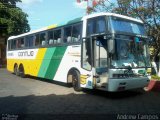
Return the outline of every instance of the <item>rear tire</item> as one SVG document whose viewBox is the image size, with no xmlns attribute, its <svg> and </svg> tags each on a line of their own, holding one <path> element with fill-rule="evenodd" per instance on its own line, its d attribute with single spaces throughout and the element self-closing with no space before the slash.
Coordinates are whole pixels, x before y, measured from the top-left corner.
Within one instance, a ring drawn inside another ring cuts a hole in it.
<svg viewBox="0 0 160 120">
<path fill-rule="evenodd" d="M 22 64 L 19 68 L 19 73 L 20 77 L 25 78 L 25 73 L 23 65 Z"/>
<path fill-rule="evenodd" d="M 19 74 L 18 65 L 15 65 L 14 68 L 14 74 L 18 76 L 19 76 Z"/>
<path fill-rule="evenodd" d="M 74 90 L 78 92 L 82 90 L 82 88 L 80 86 L 80 73 L 76 70 L 75 69 L 72 73 L 72 85 L 74 89 Z"/>
</svg>

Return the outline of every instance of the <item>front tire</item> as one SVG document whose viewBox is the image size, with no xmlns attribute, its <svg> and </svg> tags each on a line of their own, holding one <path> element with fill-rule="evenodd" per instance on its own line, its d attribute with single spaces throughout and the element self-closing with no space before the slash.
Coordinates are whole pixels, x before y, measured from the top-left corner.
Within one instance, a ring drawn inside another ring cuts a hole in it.
<svg viewBox="0 0 160 120">
<path fill-rule="evenodd" d="M 72 73 L 72 85 L 74 89 L 74 90 L 78 92 L 82 90 L 82 88 L 80 86 L 80 73 L 78 71 L 74 70 Z"/>
</svg>

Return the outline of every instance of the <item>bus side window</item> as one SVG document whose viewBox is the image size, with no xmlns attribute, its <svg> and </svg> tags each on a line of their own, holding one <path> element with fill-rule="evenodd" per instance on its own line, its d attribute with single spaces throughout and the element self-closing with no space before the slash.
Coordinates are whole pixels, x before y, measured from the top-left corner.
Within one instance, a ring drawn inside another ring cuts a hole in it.
<svg viewBox="0 0 160 120">
<path fill-rule="evenodd" d="M 64 30 L 64 43 L 67 43 L 68 41 L 68 43 L 72 41 L 71 35 L 72 27 L 73 26 L 68 26 L 70 27 L 65 27 Z"/>
<path fill-rule="evenodd" d="M 10 49 L 13 50 L 18 48 L 18 41 L 17 43 L 18 39 L 12 39 L 14 40 L 10 40 Z"/>
<path fill-rule="evenodd" d="M 77 24 L 73 26 L 72 34 L 72 38 L 73 42 L 77 42 L 80 41 L 82 32 L 82 24 Z"/>
<path fill-rule="evenodd" d="M 61 29 L 57 29 L 59 30 L 55 30 L 54 33 L 54 44 L 60 44 L 61 42 Z"/>
<path fill-rule="evenodd" d="M 29 38 L 28 35 L 25 39 L 25 47 L 29 47 Z"/>
<path fill-rule="evenodd" d="M 9 40 L 8 43 L 8 50 L 11 50 L 11 40 Z"/>
<path fill-rule="evenodd" d="M 29 47 L 34 47 L 35 46 L 34 41 L 35 43 L 34 39 L 34 36 L 29 36 Z"/>
<path fill-rule="evenodd" d="M 25 47 L 24 44 L 24 38 L 20 38 L 19 41 L 19 48 L 24 48 Z"/>
<path fill-rule="evenodd" d="M 40 36 L 40 43 L 42 46 L 46 45 L 46 40 L 47 38 L 46 33 L 41 33 Z"/>
<path fill-rule="evenodd" d="M 17 39 L 16 42 L 16 48 L 20 48 L 20 43 L 21 45 L 20 41 L 21 43 L 20 39 Z"/>
<path fill-rule="evenodd" d="M 39 46 L 40 44 L 39 34 L 36 34 L 34 37 L 35 46 Z"/>
<path fill-rule="evenodd" d="M 48 35 L 47 44 L 53 44 L 54 42 L 54 37 L 53 39 L 54 35 L 53 37 L 53 31 L 51 30 L 52 31 L 48 31 Z"/>
</svg>

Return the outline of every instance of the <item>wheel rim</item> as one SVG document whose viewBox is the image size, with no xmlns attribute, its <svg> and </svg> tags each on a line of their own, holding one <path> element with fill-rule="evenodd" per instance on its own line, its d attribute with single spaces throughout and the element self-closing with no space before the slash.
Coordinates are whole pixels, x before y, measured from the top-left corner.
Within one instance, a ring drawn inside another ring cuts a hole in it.
<svg viewBox="0 0 160 120">
<path fill-rule="evenodd" d="M 78 71 L 74 71 L 73 73 L 72 71 L 72 83 L 74 90 L 78 92 L 82 90 L 82 87 L 81 89 L 80 85 L 79 81 L 80 83 L 79 72 Z"/>
</svg>

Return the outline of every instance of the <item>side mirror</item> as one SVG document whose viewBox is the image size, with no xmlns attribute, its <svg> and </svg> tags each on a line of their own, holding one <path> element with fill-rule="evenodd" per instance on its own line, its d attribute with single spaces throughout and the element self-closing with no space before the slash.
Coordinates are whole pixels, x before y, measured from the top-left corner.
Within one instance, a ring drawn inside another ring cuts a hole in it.
<svg viewBox="0 0 160 120">
<path fill-rule="evenodd" d="M 109 39 L 108 41 L 107 39 L 108 48 L 108 52 L 112 54 L 115 52 L 115 41 L 113 39 Z"/>
</svg>

